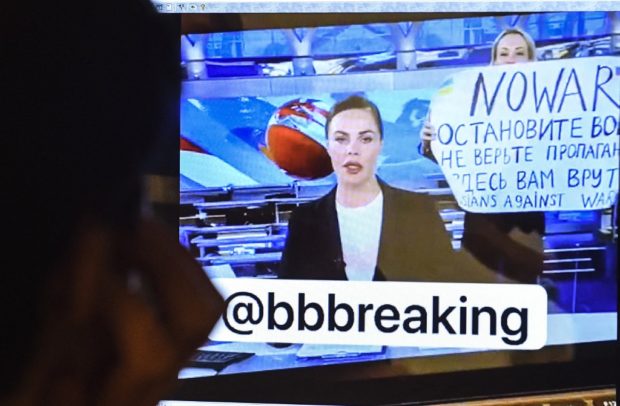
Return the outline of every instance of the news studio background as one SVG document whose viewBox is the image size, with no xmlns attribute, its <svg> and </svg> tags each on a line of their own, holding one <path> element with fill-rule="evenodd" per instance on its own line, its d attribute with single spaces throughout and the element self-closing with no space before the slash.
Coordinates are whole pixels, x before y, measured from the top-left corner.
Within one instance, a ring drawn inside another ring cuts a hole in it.
<svg viewBox="0 0 620 406">
<path fill-rule="evenodd" d="M 287 234 L 287 222 L 294 206 L 319 198 L 334 186 L 335 179 L 324 149 L 324 113 L 335 102 L 351 94 L 362 94 L 377 104 L 384 119 L 385 143 L 378 167 L 378 175 L 392 186 L 433 195 L 455 251 L 461 249 L 464 213 L 457 203 L 439 165 L 419 154 L 420 132 L 432 98 L 448 75 L 469 67 L 489 65 L 492 41 L 506 27 L 518 26 L 530 34 L 536 42 L 538 61 L 617 55 L 620 51 L 620 12 L 548 12 L 391 23 L 360 24 L 182 35 L 181 42 L 181 64 L 184 75 L 181 98 L 180 153 L 180 239 L 212 277 L 275 278 Z M 545 212 L 544 269 L 537 282 L 549 288 L 556 306 L 552 310 L 559 315 L 601 315 L 615 320 L 617 309 L 617 229 L 618 201 L 604 210 L 552 211 Z M 297 363 L 295 346 L 282 350 L 266 345 L 247 347 L 231 343 L 210 343 L 206 348 L 250 352 L 262 356 L 261 363 L 230 364 L 219 373 L 230 373 L 314 365 L 318 362 Z M 428 355 L 433 351 L 397 349 L 379 356 L 389 358 Z M 596 341 L 608 339 L 579 333 L 580 341 Z M 341 362 L 356 362 L 355 357 Z"/>
</svg>

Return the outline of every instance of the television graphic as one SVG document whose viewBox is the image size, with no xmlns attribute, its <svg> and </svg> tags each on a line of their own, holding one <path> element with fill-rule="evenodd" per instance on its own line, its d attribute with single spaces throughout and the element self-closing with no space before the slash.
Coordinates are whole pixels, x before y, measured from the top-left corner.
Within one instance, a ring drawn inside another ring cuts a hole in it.
<svg viewBox="0 0 620 406">
<path fill-rule="evenodd" d="M 325 130 L 326 118 L 329 112 L 329 108 L 315 99 L 295 99 L 281 106 L 275 111 L 267 126 L 264 146 L 261 146 L 262 151 L 281 169 L 291 176 L 301 179 L 313 179 L 324 178 L 333 171 L 325 145 Z"/>
</svg>

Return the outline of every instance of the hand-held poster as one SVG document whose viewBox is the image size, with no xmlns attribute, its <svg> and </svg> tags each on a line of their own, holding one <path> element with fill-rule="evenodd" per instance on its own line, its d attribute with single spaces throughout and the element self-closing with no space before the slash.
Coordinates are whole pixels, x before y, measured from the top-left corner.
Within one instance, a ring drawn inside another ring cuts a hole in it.
<svg viewBox="0 0 620 406">
<path fill-rule="evenodd" d="M 618 191 L 620 115 L 620 57 L 592 57 L 579 59 L 549 61 L 466 69 L 448 78 L 436 94 L 431 104 L 432 120 L 437 135 L 431 147 L 461 208 L 468 211 L 482 213 L 603 209 L 613 205 Z"/>
</svg>

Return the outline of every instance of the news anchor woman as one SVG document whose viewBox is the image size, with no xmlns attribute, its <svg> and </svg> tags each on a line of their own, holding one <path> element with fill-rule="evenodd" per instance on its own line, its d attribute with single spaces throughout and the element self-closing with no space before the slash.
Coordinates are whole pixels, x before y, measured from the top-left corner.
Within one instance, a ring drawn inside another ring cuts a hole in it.
<svg viewBox="0 0 620 406">
<path fill-rule="evenodd" d="M 542 274 L 543 260 L 542 234 L 544 234 L 545 220 L 543 212 L 483 214 L 466 212 L 464 222 L 463 247 L 482 263 L 498 274 L 498 281 L 508 278 L 525 283 L 535 283 L 538 276 Z M 517 28 L 511 28 L 503 31 L 497 36 L 492 47 L 490 65 L 502 65 L 524 63 L 536 61 L 536 52 L 535 43 L 527 33 Z M 429 145 L 435 137 L 435 129 L 431 123 L 430 115 L 421 132 L 420 152 L 429 159 L 436 160 Z"/>
<path fill-rule="evenodd" d="M 338 184 L 326 195 L 313 202 L 299 206 L 293 213 L 289 222 L 289 230 L 279 272 L 280 277 L 289 279 L 422 281 L 485 282 L 488 278 L 475 272 L 467 272 L 457 266 L 450 240 L 432 199 L 426 195 L 393 188 L 376 176 L 377 162 L 383 146 L 383 127 L 380 113 L 375 104 L 360 96 L 352 96 L 332 106 L 326 121 L 327 148 Z"/>
</svg>

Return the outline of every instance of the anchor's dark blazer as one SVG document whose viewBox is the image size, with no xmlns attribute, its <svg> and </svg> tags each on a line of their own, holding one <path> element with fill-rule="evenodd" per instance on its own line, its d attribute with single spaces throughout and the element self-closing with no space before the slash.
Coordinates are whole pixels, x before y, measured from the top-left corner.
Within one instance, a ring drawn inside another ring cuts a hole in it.
<svg viewBox="0 0 620 406">
<path fill-rule="evenodd" d="M 383 214 L 378 256 L 374 280 L 444 282 L 495 282 L 494 278 L 487 272 L 479 270 L 467 261 L 461 261 L 452 248 L 450 239 L 433 199 L 427 195 L 394 188 L 379 180 L 383 195 Z M 312 202 L 300 206 L 292 213 L 285 247 L 279 269 L 279 278 L 291 279 L 346 280 L 345 268 L 336 209 L 336 188 L 334 187 L 328 194 Z"/>
</svg>

